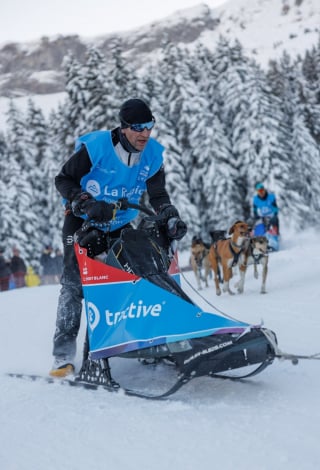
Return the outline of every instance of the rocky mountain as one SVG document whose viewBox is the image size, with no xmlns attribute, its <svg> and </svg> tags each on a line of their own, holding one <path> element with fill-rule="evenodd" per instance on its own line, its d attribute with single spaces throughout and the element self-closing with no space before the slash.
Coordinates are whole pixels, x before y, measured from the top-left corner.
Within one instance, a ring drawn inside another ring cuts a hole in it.
<svg viewBox="0 0 320 470">
<path fill-rule="evenodd" d="M 88 45 L 96 45 L 108 58 L 115 40 L 120 40 L 125 56 L 138 69 L 158 57 L 164 40 L 192 48 L 200 41 L 213 51 L 220 34 L 233 39 L 238 38 L 243 45 L 247 54 L 255 57 L 264 67 L 270 59 L 279 57 L 285 48 L 289 53 L 296 55 L 311 47 L 319 40 L 320 22 L 320 0 L 230 0 L 218 8 L 210 9 L 205 3 L 190 9 L 179 11 L 171 16 L 137 29 L 93 38 L 88 40 L 77 36 L 42 37 L 38 41 L 30 43 L 7 43 L 0 46 L 0 96 L 7 97 L 22 96 L 28 94 L 46 94 L 64 91 L 64 78 L 62 64 L 64 56 L 70 51 L 81 63 L 85 60 L 85 55 Z"/>
</svg>

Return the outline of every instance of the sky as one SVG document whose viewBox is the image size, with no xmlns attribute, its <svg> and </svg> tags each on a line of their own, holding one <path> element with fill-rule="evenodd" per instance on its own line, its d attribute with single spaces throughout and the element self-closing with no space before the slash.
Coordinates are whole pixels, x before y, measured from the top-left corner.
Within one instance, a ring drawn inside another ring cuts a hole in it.
<svg viewBox="0 0 320 470">
<path fill-rule="evenodd" d="M 93 468 L 97 470 L 162 470 L 166 468 L 180 470 L 219 468 L 226 470 L 318 470 L 320 458 L 319 433 L 320 412 L 319 401 L 320 377 L 319 371 L 320 363 L 316 360 L 301 360 L 297 365 L 276 359 L 274 363 L 257 376 L 237 382 L 206 378 L 195 379 L 166 401 L 149 401 L 104 391 L 93 391 L 6 377 L 7 372 L 36 373 L 46 375 L 52 364 L 51 352 L 59 285 L 17 289 L 0 293 L 0 319 L 3 332 L 0 343 L 0 468 L 6 470 L 85 470 Z M 215 296 L 212 280 L 200 293 L 202 297 L 183 280 L 183 288 L 202 309 L 213 312 L 218 309 L 240 320 L 255 324 L 262 322 L 277 334 L 280 349 L 288 353 L 307 354 L 319 353 L 320 321 L 319 311 L 320 299 L 320 257 L 319 238 L 315 229 L 292 234 L 283 226 L 280 252 L 270 254 L 266 295 L 259 294 L 261 279 L 254 279 L 252 266 L 248 270 L 244 294 Z M 172 379 L 173 369 L 168 366 L 146 367 L 134 359 L 115 358 L 110 361 L 114 377 L 123 385 L 135 386 L 138 379 L 149 390 L 161 381 Z M 77 365 L 80 361 L 85 323 L 83 321 L 78 341 Z M 182 253 L 179 260 L 182 266 L 187 265 L 189 253 Z M 195 285 L 193 273 L 189 271 L 184 274 L 191 285 Z M 239 280 L 236 274 L 231 284 Z"/>
<path fill-rule="evenodd" d="M 148 2 L 144 0 L 89 0 L 58 0 L 46 2 L 42 0 L 6 0 L 1 4 L 0 27 L 0 44 L 8 41 L 21 42 L 34 40 L 44 36 L 50 36 L 58 34 L 78 34 L 85 37 L 92 37 L 102 34 L 128 30 L 163 18 L 180 9 L 184 9 L 204 3 L 213 8 L 226 2 L 226 0 L 152 0 Z"/>
</svg>

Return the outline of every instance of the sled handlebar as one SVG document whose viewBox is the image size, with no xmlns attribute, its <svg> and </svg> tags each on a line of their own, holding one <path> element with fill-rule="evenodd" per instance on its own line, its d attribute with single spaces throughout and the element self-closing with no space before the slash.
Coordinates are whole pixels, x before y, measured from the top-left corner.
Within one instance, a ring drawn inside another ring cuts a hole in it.
<svg viewBox="0 0 320 470">
<path fill-rule="evenodd" d="M 147 219 L 157 221 L 159 217 L 151 210 L 143 205 L 131 203 L 125 198 L 122 198 L 117 201 L 110 204 L 114 204 L 114 218 L 117 211 L 120 210 L 135 209 L 145 213 L 148 216 Z M 92 219 L 84 221 L 83 230 L 90 228 L 96 228 L 102 230 L 109 226 L 109 222 L 98 222 Z"/>
<path fill-rule="evenodd" d="M 114 203 L 115 207 L 115 210 L 120 210 L 135 209 L 145 213 L 146 214 L 150 216 L 154 216 L 156 215 L 153 211 L 142 205 L 138 204 L 130 203 L 126 198 L 122 198 L 120 199 Z"/>
<path fill-rule="evenodd" d="M 141 218 L 143 219 L 139 222 L 138 229 L 147 231 L 150 235 L 152 233 L 156 235 L 164 246 L 168 249 L 170 248 L 171 252 L 174 253 L 176 249 L 175 242 L 184 236 L 186 229 L 185 225 L 185 232 L 183 232 L 184 227 L 181 227 L 181 223 L 183 224 L 178 217 L 173 217 L 169 219 L 165 218 L 161 214 L 157 214 L 153 211 L 143 205 L 131 203 L 125 198 L 123 198 L 111 203 L 114 207 L 113 212 L 113 218 L 115 218 L 117 210 L 135 209 L 145 213 L 148 216 Z M 83 223 L 80 229 L 75 234 L 74 240 L 81 246 L 85 247 L 85 243 L 89 243 L 89 239 L 90 237 L 90 244 L 95 236 L 100 240 L 97 244 L 101 243 L 99 232 L 109 231 L 111 222 L 110 220 L 104 222 L 96 221 L 93 219 L 86 219 Z"/>
<path fill-rule="evenodd" d="M 129 208 L 136 209 L 142 212 L 143 212 L 150 217 L 146 217 L 146 220 L 153 221 L 159 224 L 159 225 L 163 225 L 165 223 L 169 223 L 168 219 L 164 219 L 162 214 L 157 214 L 143 205 L 131 203 L 125 198 L 122 199 L 120 199 L 115 203 L 115 211 L 119 210 L 126 210 Z M 169 219 L 173 221 L 177 221 L 177 217 L 173 217 Z M 174 226 L 175 222 L 173 222 Z M 171 227 L 168 228 L 171 229 Z"/>
</svg>

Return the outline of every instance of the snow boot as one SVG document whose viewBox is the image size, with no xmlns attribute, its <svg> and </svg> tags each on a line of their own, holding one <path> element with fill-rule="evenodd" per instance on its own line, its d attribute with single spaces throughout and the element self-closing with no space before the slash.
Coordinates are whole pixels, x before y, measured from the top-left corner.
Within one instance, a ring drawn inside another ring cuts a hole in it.
<svg viewBox="0 0 320 470">
<path fill-rule="evenodd" d="M 75 369 L 74 365 L 70 362 L 66 360 L 58 359 L 56 359 L 51 370 L 48 374 L 52 377 L 63 378 L 73 374 Z"/>
</svg>

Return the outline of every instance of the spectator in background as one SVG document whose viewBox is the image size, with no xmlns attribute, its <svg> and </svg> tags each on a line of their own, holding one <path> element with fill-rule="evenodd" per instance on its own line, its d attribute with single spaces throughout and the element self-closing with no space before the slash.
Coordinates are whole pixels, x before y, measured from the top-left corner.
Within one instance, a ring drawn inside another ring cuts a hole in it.
<svg viewBox="0 0 320 470">
<path fill-rule="evenodd" d="M 40 258 L 41 272 L 41 276 L 42 284 L 45 285 L 54 284 L 56 283 L 55 278 L 56 273 L 55 256 L 53 249 L 51 245 L 47 245 L 43 251 L 41 256 Z"/>
<path fill-rule="evenodd" d="M 13 248 L 13 255 L 10 262 L 10 265 L 13 281 L 15 288 L 18 288 L 25 287 L 25 283 L 26 265 L 23 259 L 20 255 L 20 253 L 19 249 L 15 248 Z"/>
<path fill-rule="evenodd" d="M 5 251 L 3 247 L 0 247 L 0 292 L 5 291 L 9 289 L 9 283 L 11 271 L 10 267 L 10 263 L 4 258 L 4 251 Z"/>
<path fill-rule="evenodd" d="M 39 286 L 41 283 L 40 277 L 38 275 L 34 270 L 32 266 L 28 266 L 27 271 L 25 278 L 25 282 L 27 287 L 30 287 Z"/>
</svg>

